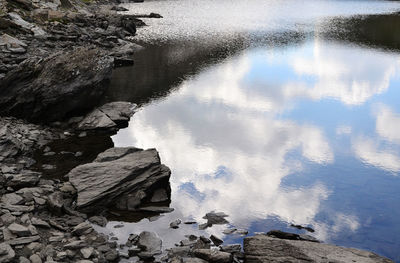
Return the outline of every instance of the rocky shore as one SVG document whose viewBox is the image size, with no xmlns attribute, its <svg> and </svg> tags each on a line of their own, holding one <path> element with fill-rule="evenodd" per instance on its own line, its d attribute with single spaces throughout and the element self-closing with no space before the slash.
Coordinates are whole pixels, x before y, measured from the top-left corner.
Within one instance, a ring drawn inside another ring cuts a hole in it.
<svg viewBox="0 0 400 263">
<path fill-rule="evenodd" d="M 234 263 L 243 262 L 392 262 L 369 252 L 323 244 L 309 236 L 274 231 L 245 238 L 243 247 L 239 244 L 224 245 L 222 239 L 216 236 L 197 236 L 189 234 L 173 248 L 166 249 L 157 234 L 144 230 L 140 233 L 131 233 L 126 243 L 121 243 L 114 237 L 97 232 L 94 228 L 106 226 L 108 216 L 118 217 L 120 212 L 134 213 L 143 212 L 157 215 L 173 211 L 171 207 L 170 169 L 162 164 L 156 149 L 122 148 L 113 147 L 110 136 L 127 125 L 135 110 L 135 105 L 128 102 L 117 102 L 101 103 L 114 67 L 133 65 L 132 54 L 142 48 L 133 41 L 137 28 L 145 25 L 139 17 L 162 18 L 154 13 L 137 16 L 121 14 L 126 10 L 112 2 L 93 2 L 89 0 L 9 0 L 0 2 L 0 117 L 0 262 L 79 262 L 83 263 L 98 262 L 193 262 Z M 198 225 L 199 229 L 204 230 L 216 224 L 227 224 L 226 214 L 211 212 L 205 215 L 206 223 Z M 247 235 L 247 230 L 227 229 L 224 234 Z M 178 229 L 182 221 L 178 218 L 168 226 L 173 229 Z"/>
</svg>

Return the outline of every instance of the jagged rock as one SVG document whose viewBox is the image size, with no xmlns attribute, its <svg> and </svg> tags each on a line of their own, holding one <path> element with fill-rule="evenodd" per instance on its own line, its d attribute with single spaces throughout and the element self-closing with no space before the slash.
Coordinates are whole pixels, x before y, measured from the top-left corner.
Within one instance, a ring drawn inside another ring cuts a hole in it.
<svg viewBox="0 0 400 263">
<path fill-rule="evenodd" d="M 92 247 L 88 247 L 86 248 L 82 248 L 80 251 L 83 257 L 83 258 L 87 259 L 91 257 L 94 252 L 94 248 Z"/>
<path fill-rule="evenodd" d="M 12 13 L 8 13 L 8 15 L 15 24 L 22 27 L 23 28 L 29 30 L 36 36 L 45 36 L 46 34 L 46 32 L 42 29 L 36 25 L 28 22 L 23 19 L 22 19 L 20 15 L 14 12 L 10 12 Z M 22 0 L 18 0 L 20 1 Z"/>
<path fill-rule="evenodd" d="M 72 231 L 73 234 L 80 236 L 84 234 L 88 234 L 93 231 L 93 229 L 89 222 L 84 222 L 74 227 Z"/>
<path fill-rule="evenodd" d="M 162 241 L 155 233 L 146 231 L 144 231 L 140 233 L 138 243 L 137 242 L 138 247 L 142 249 L 145 252 L 147 252 L 153 255 L 159 254 L 161 253 Z"/>
<path fill-rule="evenodd" d="M 1 197 L 1 202 L 6 204 L 15 205 L 23 204 L 24 200 L 21 196 L 14 193 L 8 193 L 10 194 L 6 194 Z"/>
<path fill-rule="evenodd" d="M 1 221 L 4 223 L 2 224 L 8 225 L 12 223 L 16 220 L 16 217 L 14 216 L 10 213 L 6 213 L 1 216 Z"/>
<path fill-rule="evenodd" d="M 29 187 L 37 185 L 40 179 L 41 175 L 40 173 L 31 171 L 29 170 L 22 170 L 19 174 L 14 174 L 6 175 L 6 185 L 15 189 L 19 189 L 25 187 Z"/>
<path fill-rule="evenodd" d="M 11 232 L 12 233 L 20 237 L 28 236 L 32 235 L 31 234 L 30 230 L 26 227 L 22 225 L 15 223 L 13 223 L 9 225 L 8 228 Z"/>
<path fill-rule="evenodd" d="M 213 243 L 217 246 L 221 245 L 223 242 L 223 240 L 219 238 L 214 235 L 211 235 L 210 238 Z"/>
<path fill-rule="evenodd" d="M 77 240 L 73 241 L 63 246 L 65 250 L 66 249 L 79 249 L 87 246 L 87 245 L 84 241 L 80 240 Z"/>
<path fill-rule="evenodd" d="M 390 263 L 393 261 L 370 252 L 351 248 L 347 248 L 326 244 L 298 240 L 280 239 L 264 235 L 257 235 L 252 237 L 248 237 L 244 239 L 244 245 L 245 259 L 247 263 L 288 262 L 332 262 L 343 263 L 352 262 L 375 263 Z"/>
<path fill-rule="evenodd" d="M 96 224 L 102 227 L 105 227 L 107 224 L 107 219 L 105 217 L 101 216 L 93 216 L 88 219 L 90 223 Z"/>
<path fill-rule="evenodd" d="M 127 102 L 111 102 L 113 103 L 108 103 L 94 110 L 90 113 L 78 124 L 78 128 L 82 130 L 108 129 L 111 128 L 116 127 L 124 122 L 128 122 L 133 113 L 134 104 Z"/>
<path fill-rule="evenodd" d="M 77 201 L 77 208 L 84 210 L 93 210 L 100 206 L 109 206 L 118 203 L 118 209 L 135 210 L 136 208 L 129 205 L 129 201 L 133 198 L 136 203 L 137 193 L 141 191 L 145 192 L 150 190 L 156 185 L 167 184 L 170 176 L 170 171 L 166 166 L 161 165 L 159 156 L 155 149 L 145 150 L 138 150 L 135 148 L 131 154 L 127 148 L 123 149 L 125 154 L 121 154 L 121 151 L 112 148 L 99 156 L 94 162 L 76 167 L 68 174 L 69 180 L 77 190 L 78 194 Z M 107 153 L 116 153 L 116 159 L 112 158 L 112 154 Z M 108 158 L 101 158 L 101 156 L 108 156 Z"/>
<path fill-rule="evenodd" d="M 48 198 L 47 203 L 50 211 L 54 212 L 52 213 L 60 214 L 62 213 L 63 203 L 63 197 L 61 192 L 53 192 Z"/>
<path fill-rule="evenodd" d="M 11 262 L 14 257 L 15 257 L 15 253 L 11 246 L 10 245 L 5 243 L 1 243 L 0 246 L 0 262 Z"/>
<path fill-rule="evenodd" d="M 207 226 L 210 227 L 214 224 L 226 224 L 230 223 L 224 218 L 229 216 L 222 212 L 209 212 L 202 218 L 207 219 Z"/>
<path fill-rule="evenodd" d="M 293 233 L 285 232 L 278 230 L 272 230 L 267 233 L 268 236 L 279 238 L 281 239 L 296 240 L 302 240 L 314 242 L 320 242 L 315 238 L 313 237 L 308 235 L 302 234 L 301 235 Z"/>
<path fill-rule="evenodd" d="M 112 58 L 108 56 L 102 51 L 98 49 L 89 47 L 77 48 L 68 52 L 58 52 L 45 59 L 30 58 L 21 63 L 17 68 L 9 72 L 2 80 L 0 84 L 0 114 L 22 118 L 38 122 L 48 122 L 60 120 L 70 114 L 87 110 L 96 106 L 97 102 L 104 92 L 111 75 L 113 64 Z"/>
<path fill-rule="evenodd" d="M 42 261 L 39 255 L 35 254 L 34 254 L 29 257 L 31 258 L 29 258 L 32 263 L 42 263 Z"/>
<path fill-rule="evenodd" d="M 6 243 L 12 246 L 27 244 L 31 243 L 40 239 L 40 236 L 32 236 L 30 237 L 22 237 L 6 241 Z"/>
<path fill-rule="evenodd" d="M 202 259 L 212 263 L 228 263 L 232 262 L 232 255 L 229 253 L 216 250 L 208 249 L 197 249 L 193 251 L 193 252 L 195 256 Z"/>
</svg>

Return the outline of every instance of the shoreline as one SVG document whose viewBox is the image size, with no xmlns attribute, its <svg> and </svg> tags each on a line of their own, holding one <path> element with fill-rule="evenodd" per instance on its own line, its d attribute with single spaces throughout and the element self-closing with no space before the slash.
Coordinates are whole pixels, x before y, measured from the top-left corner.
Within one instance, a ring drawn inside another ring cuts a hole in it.
<svg viewBox="0 0 400 263">
<path fill-rule="evenodd" d="M 268 233 L 245 238 L 244 253 L 241 245 L 224 245 L 217 236 L 204 237 L 190 236 L 168 252 L 162 251 L 162 242 L 155 233 L 145 231 L 137 235 L 132 233 L 122 252 L 115 238 L 98 233 L 94 230 L 92 224 L 104 226 L 107 222 L 106 216 L 112 206 L 124 211 L 159 214 L 171 211 L 169 206 L 171 194 L 169 183 L 170 169 L 162 164 L 155 149 L 145 150 L 134 148 L 115 148 L 108 142 L 86 156 L 82 151 L 57 151 L 48 145 L 56 141 L 81 140 L 97 136 L 108 138 L 126 125 L 134 111 L 135 105 L 127 102 L 115 102 L 97 105 L 109 82 L 114 67 L 133 65 L 132 54 L 142 48 L 131 39 L 136 33 L 136 28 L 146 25 L 137 16 L 120 14 L 115 2 L 101 5 L 65 0 L 61 1 L 59 6 L 50 6 L 47 11 L 40 1 L 33 4 L 23 0 L 12 0 L 10 11 L 1 5 L 0 23 L 8 26 L 1 29 L 0 100 L 0 116 L 1 168 L 1 225 L 0 262 L 117 262 L 121 259 L 170 262 L 267 262 L 284 257 L 293 261 L 322 262 L 310 252 L 319 247 L 323 250 L 348 252 L 357 259 L 370 259 L 374 262 L 392 262 L 369 252 L 326 245 L 294 234 Z M 56 167 L 44 162 L 39 168 L 35 159 L 36 154 L 60 159 L 70 157 L 76 161 L 64 169 L 69 171 L 67 181 L 49 176 Z M 221 214 L 208 216 L 213 220 L 204 227 L 225 223 Z M 297 253 L 271 255 L 272 248 L 283 249 Z M 160 15 L 152 13 L 145 17 L 159 19 Z M 180 228 L 178 222 L 171 222 L 171 228 Z M 349 262 L 348 254 L 341 262 Z M 308 247 L 301 249 L 305 243 Z"/>
</svg>

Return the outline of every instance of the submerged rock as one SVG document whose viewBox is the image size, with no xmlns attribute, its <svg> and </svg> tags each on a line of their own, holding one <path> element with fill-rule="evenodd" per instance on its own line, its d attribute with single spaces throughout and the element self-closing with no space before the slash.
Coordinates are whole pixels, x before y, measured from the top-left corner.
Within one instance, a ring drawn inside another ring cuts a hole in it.
<svg viewBox="0 0 400 263">
<path fill-rule="evenodd" d="M 125 210 L 134 211 L 141 202 L 140 201 L 146 199 L 156 189 L 161 185 L 167 184 L 170 176 L 170 172 L 169 168 L 161 164 L 158 152 L 154 149 L 144 150 L 140 150 L 136 148 L 112 148 L 101 154 L 98 157 L 94 162 L 76 167 L 67 175 L 71 183 L 77 190 L 77 208 L 84 210 L 90 210 L 94 211 L 98 207 L 117 206 L 118 209 Z"/>
<path fill-rule="evenodd" d="M 296 240 L 280 239 L 263 235 L 257 235 L 252 237 L 248 237 L 244 239 L 244 247 L 246 262 L 250 263 L 285 262 L 332 262 L 343 263 L 352 262 L 375 263 L 389 263 L 393 261 L 370 252 L 351 248 L 347 248 L 326 244 Z"/>
</svg>

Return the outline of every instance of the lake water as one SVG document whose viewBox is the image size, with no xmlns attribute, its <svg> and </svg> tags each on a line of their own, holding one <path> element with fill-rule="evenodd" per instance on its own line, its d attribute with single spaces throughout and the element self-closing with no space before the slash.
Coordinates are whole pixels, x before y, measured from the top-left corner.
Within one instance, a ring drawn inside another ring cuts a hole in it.
<svg viewBox="0 0 400 263">
<path fill-rule="evenodd" d="M 125 222 L 123 228 L 113 229 L 118 222 L 110 222 L 107 228 L 117 234 L 122 242 L 132 233 L 148 230 L 157 232 L 163 239 L 165 248 L 171 246 L 188 234 L 215 234 L 229 243 L 241 242 L 242 236 L 225 235 L 221 232 L 228 227 L 249 229 L 250 234 L 276 229 L 305 233 L 289 226 L 295 224 L 313 227 L 316 232 L 310 234 L 324 242 L 370 250 L 400 262 L 400 69 L 400 19 L 394 12 L 400 11 L 400 3 L 381 1 L 311 1 L 253 0 L 248 1 L 226 0 L 167 0 L 124 5 L 134 14 L 159 13 L 165 18 L 144 20 L 149 26 L 139 30 L 137 40 L 148 47 L 135 55 L 135 67 L 115 70 L 109 98 L 137 102 L 140 107 L 127 127 L 112 138 L 115 145 L 158 149 L 162 162 L 172 169 L 171 181 L 173 213 L 165 214 L 155 221 L 145 218 L 136 222 Z M 212 210 L 227 213 L 230 224 L 201 230 L 195 225 L 183 225 L 178 230 L 169 229 L 169 223 L 177 218 L 204 222 L 203 216 Z"/>
</svg>

